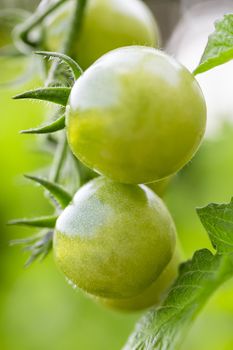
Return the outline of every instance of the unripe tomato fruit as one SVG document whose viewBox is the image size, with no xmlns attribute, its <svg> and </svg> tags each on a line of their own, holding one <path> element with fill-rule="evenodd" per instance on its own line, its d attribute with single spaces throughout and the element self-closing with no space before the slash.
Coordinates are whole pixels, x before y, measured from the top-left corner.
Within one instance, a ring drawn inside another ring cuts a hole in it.
<svg viewBox="0 0 233 350">
<path fill-rule="evenodd" d="M 57 220 L 54 238 L 54 248 L 55 260 L 68 279 L 75 285 L 91 294 L 108 298 L 127 298 L 138 294 L 155 281 L 172 257 L 175 249 L 176 232 L 173 221 L 167 209 L 160 198 L 145 186 L 129 185 L 117 183 L 102 177 L 98 177 L 82 187 L 76 194 L 72 202 L 63 212 Z"/>
<path fill-rule="evenodd" d="M 71 55 L 80 65 L 84 70 L 88 67 L 101 56 L 109 51 L 119 47 L 133 45 L 144 45 L 158 47 L 159 36 L 157 25 L 152 13 L 146 5 L 140 0 L 88 0 L 80 34 L 76 42 L 73 43 Z M 70 0 L 46 20 L 46 29 L 47 37 L 46 41 L 48 50 L 53 51 L 60 51 L 62 47 L 72 13 L 73 15 L 75 2 Z"/>
<path fill-rule="evenodd" d="M 117 49 L 103 56 L 78 79 L 72 88 L 67 109 L 67 129 L 68 141 L 75 156 L 92 169 L 118 182 L 137 184 L 154 182 L 175 173 L 189 161 L 196 151 L 204 134 L 206 122 L 206 105 L 200 88 L 194 77 L 189 71 L 163 52 L 152 48 L 136 46 Z"/>
<path fill-rule="evenodd" d="M 147 288 L 138 295 L 130 298 L 122 299 L 106 299 L 98 297 L 94 297 L 97 303 L 102 305 L 108 308 L 117 310 L 122 311 L 130 312 L 135 311 L 142 310 L 150 307 L 159 305 L 165 296 L 169 287 L 171 286 L 177 276 L 178 272 L 178 268 L 180 261 L 180 256 L 176 248 L 174 255 L 171 260 L 155 281 Z"/>
</svg>

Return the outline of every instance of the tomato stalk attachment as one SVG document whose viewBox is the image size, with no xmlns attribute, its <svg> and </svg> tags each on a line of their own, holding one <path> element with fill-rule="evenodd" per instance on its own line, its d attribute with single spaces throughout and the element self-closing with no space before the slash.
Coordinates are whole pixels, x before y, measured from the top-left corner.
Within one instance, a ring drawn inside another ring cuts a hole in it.
<svg viewBox="0 0 233 350">
<path fill-rule="evenodd" d="M 56 52 L 39 51 L 35 51 L 35 54 L 43 56 L 49 58 L 59 58 L 59 59 L 67 64 L 71 70 L 73 77 L 74 81 L 76 81 L 83 73 L 83 71 L 76 61 L 75 61 L 70 57 L 64 54 Z"/>
<path fill-rule="evenodd" d="M 43 260 L 48 254 L 52 248 L 53 230 L 51 231 L 42 231 L 40 232 L 36 235 L 24 239 L 12 240 L 10 243 L 11 246 L 18 245 L 23 245 L 23 251 L 28 252 L 31 254 L 29 258 L 24 265 L 25 268 L 28 267 L 37 259 Z"/>
<path fill-rule="evenodd" d="M 27 226 L 31 227 L 42 228 L 54 228 L 57 218 L 57 216 L 45 216 L 36 218 L 28 219 L 16 219 L 11 221 L 7 224 L 12 225 Z"/>
<path fill-rule="evenodd" d="M 44 178 L 35 176 L 25 175 L 26 178 L 33 181 L 42 186 L 47 190 L 54 199 L 60 206 L 63 209 L 69 204 L 72 198 L 71 194 L 68 193 L 65 188 L 64 188 L 60 185 L 54 182 L 48 180 Z"/>
</svg>

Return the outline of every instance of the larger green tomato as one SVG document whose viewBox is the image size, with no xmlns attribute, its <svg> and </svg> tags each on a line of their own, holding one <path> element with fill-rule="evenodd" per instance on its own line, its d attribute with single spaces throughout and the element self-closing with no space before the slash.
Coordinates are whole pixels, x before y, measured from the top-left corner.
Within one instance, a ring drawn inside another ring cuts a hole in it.
<svg viewBox="0 0 233 350">
<path fill-rule="evenodd" d="M 202 139 L 205 130 L 206 120 L 206 105 L 198 83 L 190 72 L 171 57 L 160 51 L 152 48 L 136 46 L 117 49 L 103 56 L 78 79 L 72 89 L 67 110 L 67 129 L 68 141 L 73 152 L 83 163 L 100 173 L 116 181 L 136 184 L 153 182 L 169 176 L 184 166 L 192 157 L 196 151 Z"/>
<path fill-rule="evenodd" d="M 140 0 L 88 0 L 84 18 L 80 35 L 76 42 L 73 42 L 72 51 L 71 55 L 81 66 L 84 70 L 88 67 L 95 61 L 104 54 L 109 51 L 119 47 L 131 45 L 144 45 L 157 47 L 159 39 L 158 28 L 152 13 L 146 5 Z M 46 20 L 46 29 L 47 37 L 46 41 L 48 50 L 53 51 L 60 51 L 66 37 L 67 30 L 71 16 L 74 11 L 74 1 L 69 1 Z"/>
<path fill-rule="evenodd" d="M 73 201 L 60 216 L 57 221 L 54 239 L 54 248 L 55 260 L 68 279 L 75 285 L 91 294 L 108 298 L 127 298 L 138 294 L 155 281 L 165 267 L 172 258 L 175 246 L 176 232 L 173 221 L 167 209 L 160 198 L 145 186 L 119 184 L 105 178 L 100 177 L 93 180 L 81 188 L 74 197 Z"/>
<path fill-rule="evenodd" d="M 178 267 L 180 263 L 180 255 L 177 248 L 171 260 L 155 281 L 147 288 L 138 295 L 130 298 L 122 299 L 106 299 L 98 297 L 93 298 L 100 304 L 108 308 L 117 310 L 122 311 L 136 311 L 159 305 L 166 295 L 169 288 L 172 284 L 177 276 L 178 272 Z"/>
</svg>

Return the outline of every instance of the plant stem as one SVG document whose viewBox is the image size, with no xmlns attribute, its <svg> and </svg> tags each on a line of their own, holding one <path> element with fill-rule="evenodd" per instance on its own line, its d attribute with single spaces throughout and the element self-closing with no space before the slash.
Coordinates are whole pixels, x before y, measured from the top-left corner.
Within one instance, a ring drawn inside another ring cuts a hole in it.
<svg viewBox="0 0 233 350">
<path fill-rule="evenodd" d="M 72 56 L 73 43 L 77 41 L 80 34 L 82 23 L 85 8 L 88 0 L 76 0 L 76 5 L 74 13 L 71 20 L 71 24 L 69 30 L 69 32 L 63 46 L 62 53 L 69 56 Z M 59 64 L 58 62 L 54 62 L 54 63 L 50 69 L 48 79 L 46 83 L 47 86 L 52 85 L 56 77 L 59 73 Z"/>
<path fill-rule="evenodd" d="M 22 51 L 26 54 L 31 53 L 33 44 L 28 40 L 28 33 L 38 25 L 51 13 L 61 5 L 68 0 L 58 0 L 58 1 L 45 8 L 45 9 L 40 11 L 36 11 L 34 15 L 28 18 L 24 23 L 17 26 L 14 32 L 16 46 Z"/>
<path fill-rule="evenodd" d="M 49 180 L 53 182 L 58 182 L 63 164 L 65 159 L 67 148 L 67 146 L 66 135 L 61 135 L 63 136 L 57 146 L 52 166 L 50 170 Z"/>
<path fill-rule="evenodd" d="M 72 24 L 70 28 L 70 32 L 65 43 L 64 48 L 65 52 L 62 52 L 68 55 L 71 55 L 72 51 L 73 42 L 77 40 L 80 34 L 83 18 L 84 13 L 86 5 L 88 0 L 76 0 L 76 6 L 73 17 L 72 22 Z"/>
<path fill-rule="evenodd" d="M 76 41 L 80 33 L 83 16 L 86 4 L 88 0 L 76 0 L 76 6 L 73 17 L 71 21 L 70 29 L 62 51 L 65 55 L 70 55 L 72 49 L 72 45 L 74 41 Z M 67 144 L 66 135 L 64 135 L 60 142 L 59 141 L 54 159 L 53 165 L 51 169 L 50 175 L 49 177 L 51 181 L 58 182 L 60 174 L 65 158 L 67 150 Z M 58 68 L 58 63 L 55 61 L 50 70 L 48 79 L 47 84 L 48 85 L 52 84 L 55 79 Z"/>
</svg>

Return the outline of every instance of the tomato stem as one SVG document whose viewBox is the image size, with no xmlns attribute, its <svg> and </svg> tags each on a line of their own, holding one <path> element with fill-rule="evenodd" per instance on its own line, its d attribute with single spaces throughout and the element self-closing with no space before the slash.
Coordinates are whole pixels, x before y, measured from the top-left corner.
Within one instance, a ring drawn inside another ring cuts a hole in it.
<svg viewBox="0 0 233 350">
<path fill-rule="evenodd" d="M 15 42 L 18 49 L 22 52 L 26 54 L 31 53 L 32 49 L 33 46 L 34 48 L 34 44 L 28 39 L 28 35 L 30 31 L 40 24 L 45 18 L 66 1 L 67 0 L 58 0 L 57 2 L 53 3 L 45 8 L 46 9 L 36 11 L 34 15 L 28 18 L 24 23 L 17 26 L 14 31 Z"/>
<path fill-rule="evenodd" d="M 73 42 L 76 42 L 80 34 L 84 12 L 86 5 L 88 0 L 76 0 L 76 5 L 74 13 L 72 17 L 69 29 L 69 31 L 62 49 L 62 53 L 68 56 L 72 56 L 72 48 Z M 62 71 L 61 73 L 62 67 L 58 65 L 60 64 L 58 62 L 54 62 L 49 72 L 48 79 L 46 83 L 47 86 L 52 85 L 56 79 L 57 76 L 62 75 Z"/>
<path fill-rule="evenodd" d="M 63 54 L 70 56 L 72 52 L 72 44 L 74 40 L 76 40 L 80 33 L 84 11 L 88 0 L 76 0 L 76 6 L 73 17 L 71 21 L 70 28 L 67 38 L 62 51 Z M 51 181 L 58 182 L 60 174 L 65 158 L 67 151 L 67 144 L 66 135 L 59 142 L 52 167 L 50 172 L 50 176 L 49 178 Z M 47 85 L 49 85 L 53 83 L 55 79 L 59 67 L 57 62 L 54 62 L 50 70 Z"/>
<path fill-rule="evenodd" d="M 54 182 L 58 182 L 60 177 L 60 175 L 64 161 L 66 156 L 67 148 L 67 144 L 66 135 L 62 135 L 62 137 L 57 146 L 52 166 L 50 170 L 49 180 Z"/>
</svg>

